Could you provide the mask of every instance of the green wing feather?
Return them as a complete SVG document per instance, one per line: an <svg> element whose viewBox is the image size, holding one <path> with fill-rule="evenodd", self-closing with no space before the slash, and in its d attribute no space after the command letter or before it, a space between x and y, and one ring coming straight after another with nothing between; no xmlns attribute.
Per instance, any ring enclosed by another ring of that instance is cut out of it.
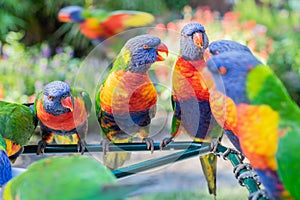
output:
<svg viewBox="0 0 300 200"><path fill-rule="evenodd" d="M83 100L85 105L85 108L88 113L92 112L91 111L92 104L91 99L89 95L85 90L76 88L71 88L71 92L73 97L75 98L79 98Z"/></svg>
<svg viewBox="0 0 300 200"><path fill-rule="evenodd" d="M250 71L247 81L247 86L248 96L253 104L266 104L279 113L280 117L279 127L283 134L280 138L276 155L278 166L279 175L285 187L295 199L300 199L300 195L299 191L300 185L300 179L296 178L300 176L300 155L299 157L300 147L299 143L300 139L300 110L296 103L292 101L286 89L282 83L272 71L269 67L263 66L258 66Z"/></svg>
<svg viewBox="0 0 300 200"><path fill-rule="evenodd" d="M32 110L30 107L23 105L19 104L0 101L0 132L3 138L6 138L11 140L18 144L22 145L26 145L30 139L33 134L37 124L35 115L34 115Z"/></svg>
<svg viewBox="0 0 300 200"><path fill-rule="evenodd" d="M116 179L112 173L102 165L95 160L91 158L80 156L74 156L70 157L57 157L44 159L36 162L29 167L27 171L11 180L4 189L4 199L15 199L17 195L24 200L45 199L56 199L59 197L62 199L99 199L102 194L102 186L107 184L111 185L117 183ZM117 196L122 200L123 196Z"/></svg>

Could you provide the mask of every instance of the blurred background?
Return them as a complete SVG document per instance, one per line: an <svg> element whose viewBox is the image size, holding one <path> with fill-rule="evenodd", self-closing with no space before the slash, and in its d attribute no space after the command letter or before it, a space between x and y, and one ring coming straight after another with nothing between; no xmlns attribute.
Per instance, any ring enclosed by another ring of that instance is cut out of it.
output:
<svg viewBox="0 0 300 200"><path fill-rule="evenodd" d="M229 39L237 41L247 45L259 59L270 66L284 83L293 99L300 106L300 2L296 0L222 0L215 1L205 0L151 0L119 0L63 0L59 1L47 0L36 1L32 0L23 1L17 0L0 0L0 100L10 101L23 103L28 102L33 102L36 94L49 82L55 80L65 81L71 84L75 81L74 76L78 71L82 63L95 47L91 41L82 35L77 24L73 23L63 23L58 21L58 13L61 8L71 5L77 5L87 9L100 8L110 11L117 10L136 10L148 12L155 16L155 22L150 26L161 29L161 39L168 41L168 48L178 50L179 36L173 33L179 33L182 26L191 21L197 21L204 25L210 40ZM190 189L190 186L202 188L203 193L173 194L166 196L160 196L159 199L169 199L179 195L180 199L191 199L208 198L203 176L198 170L195 176L194 171L200 169L199 161L194 160L185 161L181 164L171 166L168 171L157 175L169 180L173 175L172 170L181 172L173 183L173 189L180 188ZM220 183L221 199L246 199L246 190L240 187L234 179L230 164L221 161ZM170 77L170 69L158 65L154 66L152 70L162 83L167 83ZM163 93L164 88L162 88L160 105L164 111L170 111L169 95ZM31 162L24 159L17 162L15 166L25 166ZM166 62L171 64L177 55L169 56ZM164 187L172 187L168 181ZM146 199L154 199L159 197L146 197ZM93 119L91 123L97 123ZM234 192L229 188L235 188Z"/></svg>

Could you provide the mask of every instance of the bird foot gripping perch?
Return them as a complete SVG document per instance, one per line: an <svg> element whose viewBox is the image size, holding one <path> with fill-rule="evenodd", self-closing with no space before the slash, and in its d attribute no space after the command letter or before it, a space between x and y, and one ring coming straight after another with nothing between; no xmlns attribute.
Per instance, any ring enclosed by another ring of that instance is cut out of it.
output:
<svg viewBox="0 0 300 200"><path fill-rule="evenodd" d="M248 197L249 200L265 200L269 199L265 191L260 189L259 185L261 184L259 180L258 176L249 163L243 163L243 161L245 157L239 152L235 150L228 148L225 147L219 144L218 144L214 151L212 152L219 156L220 156L225 160L230 160L234 168L233 172L240 185L243 186L247 187L247 188L250 193Z"/></svg>

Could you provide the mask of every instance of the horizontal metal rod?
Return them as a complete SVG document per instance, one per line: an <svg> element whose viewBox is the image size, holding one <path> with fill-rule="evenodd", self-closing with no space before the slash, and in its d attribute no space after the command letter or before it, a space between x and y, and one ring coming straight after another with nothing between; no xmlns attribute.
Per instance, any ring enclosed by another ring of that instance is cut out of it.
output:
<svg viewBox="0 0 300 200"><path fill-rule="evenodd" d="M210 152L210 144L205 143L201 146L197 148L191 147L186 150L179 152L174 153L158 158L152 159L125 167L114 170L112 170L113 174L118 178L120 178L124 177L151 169L162 166L168 164L176 162L189 158L206 154Z"/></svg>
<svg viewBox="0 0 300 200"><path fill-rule="evenodd" d="M146 143L123 143L121 144L109 144L109 151L111 152L122 151L128 151L132 152L137 151L150 151L147 147ZM171 142L165 147L161 150L169 151L167 150L185 150L189 148L196 148L200 149L205 146L210 146L210 143L187 142L186 142ZM77 146L78 145L72 144L68 145L62 144L50 144L45 147L44 153L78 153ZM102 152L102 145L100 144L87 144L86 147L85 152ZM37 150L37 145L26 145L28 146L24 146L24 149L23 154L36 154ZM156 151L160 150L160 143L156 142L154 144L154 150Z"/></svg>

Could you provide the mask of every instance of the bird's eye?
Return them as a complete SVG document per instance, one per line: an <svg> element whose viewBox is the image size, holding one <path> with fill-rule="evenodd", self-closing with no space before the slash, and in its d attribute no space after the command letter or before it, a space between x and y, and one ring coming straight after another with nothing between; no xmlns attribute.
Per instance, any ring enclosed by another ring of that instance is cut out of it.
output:
<svg viewBox="0 0 300 200"><path fill-rule="evenodd" d="M82 92L79 94L83 97L86 95L84 94L86 93Z"/></svg>
<svg viewBox="0 0 300 200"><path fill-rule="evenodd" d="M221 67L220 66L218 70L221 75L225 75L227 72L227 71L226 67L222 66Z"/></svg>
<svg viewBox="0 0 300 200"><path fill-rule="evenodd" d="M146 44L145 43L142 47L144 48L142 49L148 49L150 47Z"/></svg>
<svg viewBox="0 0 300 200"><path fill-rule="evenodd" d="M187 34L183 34L183 37L186 38L189 36Z"/></svg>
<svg viewBox="0 0 300 200"><path fill-rule="evenodd" d="M48 96L48 100L53 101L54 99L55 98L49 95Z"/></svg>
<svg viewBox="0 0 300 200"><path fill-rule="evenodd" d="M70 96L70 93L66 94L61 97L64 99Z"/></svg>

